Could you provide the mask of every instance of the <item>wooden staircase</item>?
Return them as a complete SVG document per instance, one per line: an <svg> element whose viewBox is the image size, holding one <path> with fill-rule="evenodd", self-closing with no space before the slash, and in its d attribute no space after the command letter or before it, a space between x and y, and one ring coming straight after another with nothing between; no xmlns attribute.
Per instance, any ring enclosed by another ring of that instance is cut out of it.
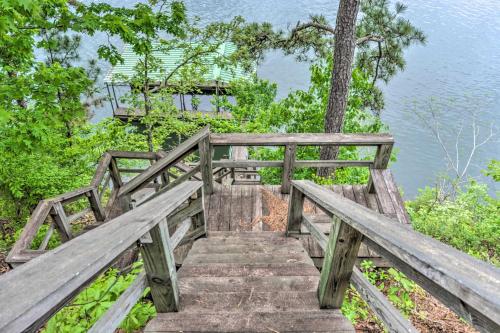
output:
<svg viewBox="0 0 500 333"><path fill-rule="evenodd" d="M146 332L353 332L353 327L340 312L347 288L352 285L390 332L419 332L356 267L361 249L368 249L413 280L481 332L500 332L500 270L411 229L401 196L387 166L394 140L389 134L249 134L245 133L213 134L206 127L167 153L110 151L104 154L89 186L40 201L6 260L16 269L0 276L0 333L37 332L53 316L102 273L132 253L140 252L144 269L88 331L92 333L114 332L148 288L158 315L146 326ZM346 185L327 188L311 182L292 179L295 168L364 167L369 169L370 177L367 186ZM321 146L326 145L376 147L374 160L298 160L296 154L298 146ZM228 171L263 167L282 168L282 181L279 187L218 184ZM284 155L282 160L250 160L237 157L230 160L212 160L212 153L217 146L284 147ZM286 233L269 233L259 219L272 215L271 208L288 213L284 221ZM95 216L95 227L82 234L75 233L71 225L90 212ZM264 202L263 191L271 191L288 204ZM52 250L47 247L55 231L65 243ZM78 212L70 204L77 201L88 202L88 207ZM313 260L321 262L321 273L313 266ZM199 161L187 168L180 164L188 161ZM41 244L33 244L38 235L43 238Z"/></svg>
<svg viewBox="0 0 500 333"><path fill-rule="evenodd" d="M319 279L319 273L299 240L288 237L283 233L263 232L211 232L208 238L197 240L194 244L178 273L179 294L180 298L179 312L161 313L147 325L145 332L340 332L354 332L352 325L338 310L320 310L317 294Z"/></svg>

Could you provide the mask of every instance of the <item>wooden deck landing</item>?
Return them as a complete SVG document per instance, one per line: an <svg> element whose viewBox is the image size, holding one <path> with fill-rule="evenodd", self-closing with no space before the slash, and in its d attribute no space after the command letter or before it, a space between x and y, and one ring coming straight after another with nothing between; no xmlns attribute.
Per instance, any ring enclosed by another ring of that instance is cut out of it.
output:
<svg viewBox="0 0 500 333"><path fill-rule="evenodd" d="M352 325L338 310L320 310L317 294L319 272L298 240L285 237L284 233L256 232L218 232L212 231L208 238L197 240L194 244L178 273L180 308L178 313L161 313L147 325L145 332L354 332Z"/></svg>
<svg viewBox="0 0 500 333"><path fill-rule="evenodd" d="M272 230L267 224L262 222L262 218L269 215L273 207L269 206L277 203L271 203L266 200L265 192L270 193L281 200L282 205L273 208L281 211L285 210L285 218L287 210L289 195L281 193L281 187L277 185L223 185L215 188L213 193L205 203L206 215L208 217L207 226L208 233L219 231L233 231L238 232L251 231L255 232ZM384 192L381 188L375 193L368 193L366 185L335 185L327 187L336 193L341 195L362 205L390 217L398 219L397 210L405 212L398 216L406 216L406 211L399 203L398 198L390 195L389 191ZM307 234L299 236L302 243L317 267L321 267L324 252L313 238ZM329 221L323 218L327 216L315 205L306 201L305 208L325 232L329 231ZM372 260L375 265L382 267L389 266L389 263L372 250L362 244L358 257L360 261L367 259ZM399 222L406 224L409 220L399 218ZM283 228L287 220L283 220Z"/></svg>

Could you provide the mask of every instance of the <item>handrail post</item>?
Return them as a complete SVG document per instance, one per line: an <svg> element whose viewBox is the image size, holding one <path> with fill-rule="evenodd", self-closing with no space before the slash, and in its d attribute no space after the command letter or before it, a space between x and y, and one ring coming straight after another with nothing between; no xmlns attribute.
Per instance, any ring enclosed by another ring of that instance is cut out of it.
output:
<svg viewBox="0 0 500 333"><path fill-rule="evenodd" d="M206 236L207 232L207 226L206 224L208 220L205 215L205 197L202 189L201 189L199 190L198 190L196 195L197 199L201 199L201 211L192 217L193 219L193 229L195 230L198 228L203 227Z"/></svg>
<svg viewBox="0 0 500 333"><path fill-rule="evenodd" d="M386 169L388 165L391 155L393 147L393 144L382 144L377 147L377 151L374 160L373 169ZM375 189L373 185L373 180L371 176L370 176L367 187L369 193L373 193Z"/></svg>
<svg viewBox="0 0 500 333"><path fill-rule="evenodd" d="M212 148L210 144L210 140L208 136L200 141L198 145L199 149L200 161L201 172L202 176L204 193L207 195L213 194L213 185L212 162Z"/></svg>
<svg viewBox="0 0 500 333"><path fill-rule="evenodd" d="M291 179L292 181L294 171L294 167L296 152L297 144L289 144L285 146L284 161L282 179L281 191L284 195L290 193Z"/></svg>
<svg viewBox="0 0 500 333"><path fill-rule="evenodd" d="M67 216L61 203L62 202L56 202L53 206L51 210L50 215L58 229L61 235L61 237L64 242L69 240L73 238L70 224L68 223Z"/></svg>
<svg viewBox="0 0 500 333"><path fill-rule="evenodd" d="M88 193L87 194L91 208L94 214L96 221L100 222L104 222L106 218L104 210L101 204L101 202L96 188L93 189L93 190Z"/></svg>
<svg viewBox="0 0 500 333"><path fill-rule="evenodd" d="M167 220L163 219L161 222L149 231L152 243L143 243L141 246L141 254L144 261L144 265L154 304L157 312L174 312L178 310L179 298L179 292L178 288L175 262L168 229Z"/></svg>
<svg viewBox="0 0 500 333"><path fill-rule="evenodd" d="M289 201L288 214L287 231L287 235L300 232L300 224L301 226L303 207L305 198L304 193L292 185L290 198Z"/></svg>
<svg viewBox="0 0 500 333"><path fill-rule="evenodd" d="M325 252L318 290L319 303L321 308L332 308L337 309L341 307L346 289L349 287L350 279L357 256L362 238L362 234L346 223L335 217L332 224L328 242Z"/></svg>
<svg viewBox="0 0 500 333"><path fill-rule="evenodd" d="M119 189L123 184L118 168L115 157L112 157L109 167L114 189L119 190Z"/></svg>

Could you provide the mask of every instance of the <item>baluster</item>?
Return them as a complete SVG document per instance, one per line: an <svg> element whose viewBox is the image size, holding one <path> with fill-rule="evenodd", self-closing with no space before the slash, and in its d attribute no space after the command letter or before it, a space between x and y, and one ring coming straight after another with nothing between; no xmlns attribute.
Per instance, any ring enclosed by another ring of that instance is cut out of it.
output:
<svg viewBox="0 0 500 333"><path fill-rule="evenodd" d="M293 177L295 160L296 150L296 144L290 144L285 146L284 162L283 169L282 179L281 192L285 194L291 193L290 192L291 181Z"/></svg>

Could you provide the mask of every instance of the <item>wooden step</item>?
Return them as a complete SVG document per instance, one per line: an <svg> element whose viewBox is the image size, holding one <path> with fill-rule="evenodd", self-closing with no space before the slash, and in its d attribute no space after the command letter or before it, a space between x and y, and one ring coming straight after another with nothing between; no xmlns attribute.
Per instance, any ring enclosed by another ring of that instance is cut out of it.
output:
<svg viewBox="0 0 500 333"><path fill-rule="evenodd" d="M179 313L161 313L147 325L145 332L353 332L352 324L337 310L320 310L317 295L319 273L299 240L285 237L284 233L262 232L214 232L205 239L200 239L195 242L178 272L179 302Z"/></svg>
<svg viewBox="0 0 500 333"><path fill-rule="evenodd" d="M316 291L318 286L319 280L319 276L268 276L266 277L186 277L179 281L179 287L180 293L191 293L196 292L200 293L223 292L250 292L250 290L267 292L276 291Z"/></svg>
<svg viewBox="0 0 500 333"><path fill-rule="evenodd" d="M205 313L194 312L162 313L160 314L146 326L144 332L233 332L264 332L268 333L277 332L281 333L290 332L354 332L353 328L349 321L343 316L339 310L323 310L313 312L309 311L303 312L298 311L292 312L266 312L262 311L258 312L241 312L237 313L231 312Z"/></svg>
<svg viewBox="0 0 500 333"><path fill-rule="evenodd" d="M178 273L178 278L180 279L184 277L219 277L224 276L228 277L235 276L258 276L262 277L267 276L301 276L316 275L318 271L316 267L310 265L310 263L288 263L260 264L254 263L245 265L230 263L217 263L215 264L185 265L184 264Z"/></svg>
<svg viewBox="0 0 500 333"><path fill-rule="evenodd" d="M261 292L253 289L247 292L242 292L200 293L193 294L185 293L181 294L182 311L201 312L205 313L224 312L243 312L264 311L268 312L275 311L320 311L317 306L317 290L304 292L276 291Z"/></svg>

